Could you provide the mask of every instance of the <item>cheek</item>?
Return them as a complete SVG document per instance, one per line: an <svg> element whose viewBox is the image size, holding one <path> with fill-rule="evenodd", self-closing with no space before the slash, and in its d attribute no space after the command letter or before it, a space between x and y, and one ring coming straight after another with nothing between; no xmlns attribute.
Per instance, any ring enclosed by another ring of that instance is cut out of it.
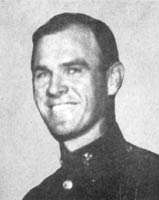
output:
<svg viewBox="0 0 159 200"><path fill-rule="evenodd" d="M34 90L34 97L36 101L41 101L45 99L46 97L46 88L39 88L35 87Z"/></svg>
<svg viewBox="0 0 159 200"><path fill-rule="evenodd" d="M39 81L33 80L33 88L34 96L37 98L41 98L46 96L46 92L48 87L49 87L49 82L48 77L45 81L43 80L44 81Z"/></svg>
<svg viewBox="0 0 159 200"><path fill-rule="evenodd" d="M85 109L90 110L95 103L95 88L93 84L93 80L92 82L90 78L86 78L88 79L85 79L73 85L75 86L73 86L75 89L79 94L82 101L83 106L84 104Z"/></svg>
<svg viewBox="0 0 159 200"><path fill-rule="evenodd" d="M103 79L96 74L95 73L95 77L92 77L91 81L90 82L87 90L87 94L89 105L90 107L91 105L92 113L94 110L98 110L102 108L103 108L103 103L105 100L105 84Z"/></svg>
<svg viewBox="0 0 159 200"><path fill-rule="evenodd" d="M76 80L76 82L74 82L72 86L74 86L72 87L76 89L75 90L79 92L82 97L87 96L88 96L93 93L92 89L92 85L90 84L92 84L90 79L88 78L84 78L86 79Z"/></svg>

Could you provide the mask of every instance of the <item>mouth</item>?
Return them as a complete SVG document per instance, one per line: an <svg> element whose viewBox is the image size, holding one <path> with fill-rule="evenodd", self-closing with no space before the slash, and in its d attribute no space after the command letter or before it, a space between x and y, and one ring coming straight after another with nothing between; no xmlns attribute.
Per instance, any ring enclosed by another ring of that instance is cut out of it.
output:
<svg viewBox="0 0 159 200"><path fill-rule="evenodd" d="M76 105L79 103L75 102L60 102L56 103L49 103L46 105L50 108L51 108L59 106L72 105Z"/></svg>

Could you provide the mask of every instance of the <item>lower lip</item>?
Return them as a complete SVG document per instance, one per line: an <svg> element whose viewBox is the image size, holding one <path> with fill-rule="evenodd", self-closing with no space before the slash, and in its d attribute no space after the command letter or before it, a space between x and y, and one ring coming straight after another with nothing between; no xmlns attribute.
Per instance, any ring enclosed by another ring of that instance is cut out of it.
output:
<svg viewBox="0 0 159 200"><path fill-rule="evenodd" d="M48 106L52 108L56 107L69 106L74 106L78 104L76 103L66 103L62 104L58 104L50 106Z"/></svg>

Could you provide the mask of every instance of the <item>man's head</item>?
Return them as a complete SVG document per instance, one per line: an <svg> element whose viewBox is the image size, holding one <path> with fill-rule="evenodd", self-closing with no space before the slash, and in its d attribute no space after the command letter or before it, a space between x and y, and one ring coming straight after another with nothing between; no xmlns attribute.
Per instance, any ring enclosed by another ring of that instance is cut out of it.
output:
<svg viewBox="0 0 159 200"><path fill-rule="evenodd" d="M33 44L32 67L33 77L34 99L42 117L53 135L58 139L66 139L83 134L101 120L108 117L110 97L114 96L118 90L121 84L123 76L123 69L121 64L119 63L118 54L116 43L113 35L109 28L103 22L82 14L77 14L65 13L56 16L36 31L33 36Z"/></svg>

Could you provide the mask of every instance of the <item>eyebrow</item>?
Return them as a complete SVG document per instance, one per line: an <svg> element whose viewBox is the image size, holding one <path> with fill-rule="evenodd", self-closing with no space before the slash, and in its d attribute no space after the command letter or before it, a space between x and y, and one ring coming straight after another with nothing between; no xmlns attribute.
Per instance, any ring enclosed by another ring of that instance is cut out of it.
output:
<svg viewBox="0 0 159 200"><path fill-rule="evenodd" d="M85 60L80 58L78 58L74 59L74 60L62 63L60 66L68 67L76 65L84 66L85 68L90 69L89 65ZM33 69L32 67L32 71L35 72L37 70L48 70L48 71L50 70L46 67L48 66L42 65L36 65Z"/></svg>
<svg viewBox="0 0 159 200"><path fill-rule="evenodd" d="M76 59L75 59L71 61L62 63L61 65L63 66L70 67L68 66L79 65L86 67L84 68L90 69L89 64L83 59L78 58Z"/></svg>
<svg viewBox="0 0 159 200"><path fill-rule="evenodd" d="M34 67L33 71L40 70L48 70L48 68L44 65L38 65Z"/></svg>

